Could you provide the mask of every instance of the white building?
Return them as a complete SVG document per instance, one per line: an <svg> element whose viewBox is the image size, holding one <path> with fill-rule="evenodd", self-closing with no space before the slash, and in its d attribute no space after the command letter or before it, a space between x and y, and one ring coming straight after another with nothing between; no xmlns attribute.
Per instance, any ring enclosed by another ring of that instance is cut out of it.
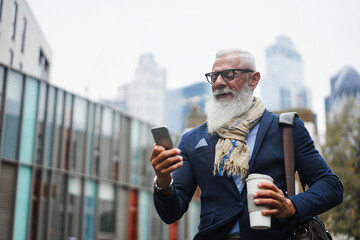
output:
<svg viewBox="0 0 360 240"><path fill-rule="evenodd" d="M166 70L158 65L155 61L153 54L147 53L140 56L139 60L139 64L136 70L135 80L128 85L120 86L118 90L118 100L125 103L125 110L134 116L152 124L159 125L164 124L164 119L166 95Z"/></svg>
<svg viewBox="0 0 360 240"><path fill-rule="evenodd" d="M311 94L309 89L305 87L304 80L304 72L303 61L300 55L297 51L291 39L285 36L278 36L274 44L266 48L266 76L260 81L261 87L261 96L264 103L267 108L272 111L276 111L293 108L311 108Z"/></svg>
<svg viewBox="0 0 360 240"><path fill-rule="evenodd" d="M0 63L4 65L9 66L16 70L20 70L25 73L43 80L48 80L50 68L51 50L28 4L25 0L0 0Z"/></svg>

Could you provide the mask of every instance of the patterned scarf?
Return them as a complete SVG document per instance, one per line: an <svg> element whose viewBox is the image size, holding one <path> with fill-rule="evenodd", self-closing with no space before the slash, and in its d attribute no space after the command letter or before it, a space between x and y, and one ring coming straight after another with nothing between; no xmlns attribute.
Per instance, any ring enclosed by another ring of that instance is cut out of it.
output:
<svg viewBox="0 0 360 240"><path fill-rule="evenodd" d="M253 102L249 110L238 117L234 118L229 122L225 124L216 131L220 137L217 143L216 148L214 168L213 174L216 175L222 176L226 173L234 176L240 174L242 180L247 174L249 166L249 150L246 143L246 139L250 131L260 120L265 110L264 106L259 98L254 97Z"/></svg>

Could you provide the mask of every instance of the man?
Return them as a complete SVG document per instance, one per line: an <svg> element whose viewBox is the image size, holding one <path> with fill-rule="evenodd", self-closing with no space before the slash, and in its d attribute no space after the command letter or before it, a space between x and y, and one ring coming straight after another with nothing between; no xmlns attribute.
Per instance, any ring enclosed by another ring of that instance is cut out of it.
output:
<svg viewBox="0 0 360 240"><path fill-rule="evenodd" d="M154 197L155 206L161 219L167 223L172 223L180 219L187 209L198 184L201 190L201 212L199 230L194 239L212 239L216 240L229 239L255 240L262 239L290 239L292 225L304 221L341 203L343 195L343 187L338 177L334 175L315 147L301 119L296 119L294 125L295 166L302 178L310 187L305 193L287 197L283 153L282 131L278 123L278 116L267 111L259 98L253 97L253 92L260 80L260 73L256 71L254 58L250 52L232 49L220 51L217 55L211 73L206 74L207 79L212 85L213 99L206 104L207 122L184 134L178 148L167 150L155 144L150 159L156 174ZM269 205L270 209L261 211L263 215L272 217L271 229L265 230L254 230L250 228L245 178L252 173L259 173L271 176L275 184L261 183L259 187L265 190L254 195L254 204Z"/></svg>

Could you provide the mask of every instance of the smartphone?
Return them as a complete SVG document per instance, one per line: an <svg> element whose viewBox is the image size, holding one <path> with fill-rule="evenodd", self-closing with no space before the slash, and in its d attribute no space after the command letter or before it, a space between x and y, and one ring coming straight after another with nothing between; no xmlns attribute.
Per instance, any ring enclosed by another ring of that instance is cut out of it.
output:
<svg viewBox="0 0 360 240"><path fill-rule="evenodd" d="M153 136L155 141L156 145L159 145L165 147L165 149L169 149L173 148L173 144L168 130L167 126L160 126L156 127L153 127L151 130Z"/></svg>

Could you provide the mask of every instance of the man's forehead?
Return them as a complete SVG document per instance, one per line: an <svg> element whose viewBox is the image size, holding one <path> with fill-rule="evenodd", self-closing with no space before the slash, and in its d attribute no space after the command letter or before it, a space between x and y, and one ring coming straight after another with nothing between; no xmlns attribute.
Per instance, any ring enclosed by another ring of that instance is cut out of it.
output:
<svg viewBox="0 0 360 240"><path fill-rule="evenodd" d="M235 68L239 68L241 64L239 55L231 54L231 55L229 54L216 58L212 69L214 71L221 71L227 69Z"/></svg>

